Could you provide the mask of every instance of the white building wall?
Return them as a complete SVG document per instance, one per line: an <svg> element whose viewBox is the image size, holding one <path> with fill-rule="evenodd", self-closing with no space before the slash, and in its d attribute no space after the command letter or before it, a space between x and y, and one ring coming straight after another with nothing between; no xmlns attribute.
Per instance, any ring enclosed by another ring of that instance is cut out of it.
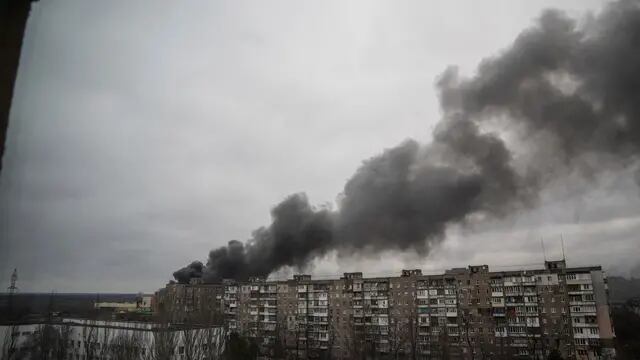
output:
<svg viewBox="0 0 640 360"><path fill-rule="evenodd" d="M103 348L105 343L109 343L114 338L121 335L130 336L134 335L139 338L143 348L143 352L147 354L153 347L154 340L153 329L159 325L154 323L111 321L96 321L80 319L64 319L60 322L52 325L58 329L68 324L69 328L68 351L69 359L83 358L86 353L86 341L89 331L94 331L94 342L97 349L93 351L98 355L108 353ZM40 329L45 324L24 324L20 325L0 325L0 341L4 345L13 332L14 338L14 347L19 351L26 349L34 333ZM180 330L174 330L176 345L174 359L178 360L183 359L184 345L184 332ZM223 327L214 327L212 336L215 341L213 345L220 349L224 347L225 335ZM205 335L200 333L210 329L199 328L187 331L194 335ZM106 355L98 358L109 359Z"/></svg>

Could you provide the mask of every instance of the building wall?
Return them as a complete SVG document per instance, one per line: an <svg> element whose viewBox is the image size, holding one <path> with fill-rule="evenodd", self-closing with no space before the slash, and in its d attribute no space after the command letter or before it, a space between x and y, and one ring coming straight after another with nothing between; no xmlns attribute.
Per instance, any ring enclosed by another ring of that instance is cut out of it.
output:
<svg viewBox="0 0 640 360"><path fill-rule="evenodd" d="M122 336L135 337L141 350L141 356L146 356L153 352L154 345L157 340L154 333L162 324L144 322L98 321L66 318L57 320L51 323L54 328L65 333L65 352L68 359L83 359L90 353L94 359L107 360L117 359L115 355L109 351L109 344L113 344L115 339ZM223 327L219 326L204 327L180 329L171 327L167 329L173 342L174 354L171 359L179 360L184 358L185 350L185 336L195 338L220 353L224 347L225 333ZM40 331L46 323L30 323L28 324L0 325L0 339L5 340L10 336L14 337L18 358L26 358L33 343L34 334Z"/></svg>
<svg viewBox="0 0 640 360"><path fill-rule="evenodd" d="M431 359L514 358L544 357L553 349L560 351L565 358L584 359L597 359L613 354L613 333L609 312L606 276L600 267L566 268L564 261L546 262L544 268L512 271L492 272L487 265L447 270L444 274L423 275L420 270L406 270L398 277L366 278L360 273L345 273L341 279L313 280L309 275L296 275L292 280L276 282L255 279L250 282L224 287L225 311L238 310L227 315L227 328L256 339L266 355L274 354L273 346L303 358L319 358L331 354L334 358L379 357Z"/></svg>
<svg viewBox="0 0 640 360"><path fill-rule="evenodd" d="M223 322L224 306L224 286L221 284L205 284L196 282L189 284L172 283L166 284L165 288L159 290L155 293L153 303L153 312L159 316L163 316L168 320L175 322L200 322L212 324L218 324ZM148 299L143 301L150 304L152 300Z"/></svg>

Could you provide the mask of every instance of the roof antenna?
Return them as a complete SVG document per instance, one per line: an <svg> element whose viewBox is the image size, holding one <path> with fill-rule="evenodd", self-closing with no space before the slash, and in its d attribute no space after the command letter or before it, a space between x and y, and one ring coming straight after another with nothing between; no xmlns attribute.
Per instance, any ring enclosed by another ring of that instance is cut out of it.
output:
<svg viewBox="0 0 640 360"><path fill-rule="evenodd" d="M547 262L546 253L544 245L543 239L541 236L540 241L541 245L544 259L545 263Z"/></svg>
<svg viewBox="0 0 640 360"><path fill-rule="evenodd" d="M564 242L562 233L560 236L561 236L561 240L562 254L562 258L565 263L566 263L565 250Z"/></svg>

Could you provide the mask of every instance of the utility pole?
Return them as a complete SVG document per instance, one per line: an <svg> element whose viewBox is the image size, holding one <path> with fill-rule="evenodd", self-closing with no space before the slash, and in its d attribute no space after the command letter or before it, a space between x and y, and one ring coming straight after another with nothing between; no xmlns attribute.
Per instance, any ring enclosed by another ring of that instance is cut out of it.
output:
<svg viewBox="0 0 640 360"><path fill-rule="evenodd" d="M6 356L9 358L13 358L14 353L16 352L17 336L19 333L19 326L17 323L18 318L13 310L13 296L18 289L16 285L18 277L17 274L17 269L14 269L11 278L10 286L8 288L8 311L6 320L9 320L10 325L6 334L5 342L0 350L0 357Z"/></svg>
<svg viewBox="0 0 640 360"><path fill-rule="evenodd" d="M14 268L14 270L11 277L11 282L9 288L8 286L9 294L13 295L18 288L17 288L16 284L18 279L17 272L17 268Z"/></svg>
<svg viewBox="0 0 640 360"><path fill-rule="evenodd" d="M10 285L7 289L8 289L8 313L9 317L13 317L13 298L15 293L18 289L17 285L16 285L18 278L17 271L18 270L14 268L14 270L11 276L11 280Z"/></svg>

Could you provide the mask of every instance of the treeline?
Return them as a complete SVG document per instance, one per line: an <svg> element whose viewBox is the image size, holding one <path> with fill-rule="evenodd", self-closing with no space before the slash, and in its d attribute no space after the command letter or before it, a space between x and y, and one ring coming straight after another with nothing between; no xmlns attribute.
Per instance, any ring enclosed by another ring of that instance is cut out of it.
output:
<svg viewBox="0 0 640 360"><path fill-rule="evenodd" d="M94 302L98 301L115 302L131 302L136 300L137 294L74 294L19 293L11 295L8 294L0 294L0 321L18 321L29 317L42 316L47 316L51 312L57 312L69 317L90 317L95 316Z"/></svg>
<svg viewBox="0 0 640 360"><path fill-rule="evenodd" d="M616 307L614 308L612 313L614 326L616 335L616 346L617 358L623 360L640 359L640 315L636 312L635 312L630 299L624 306Z"/></svg>

